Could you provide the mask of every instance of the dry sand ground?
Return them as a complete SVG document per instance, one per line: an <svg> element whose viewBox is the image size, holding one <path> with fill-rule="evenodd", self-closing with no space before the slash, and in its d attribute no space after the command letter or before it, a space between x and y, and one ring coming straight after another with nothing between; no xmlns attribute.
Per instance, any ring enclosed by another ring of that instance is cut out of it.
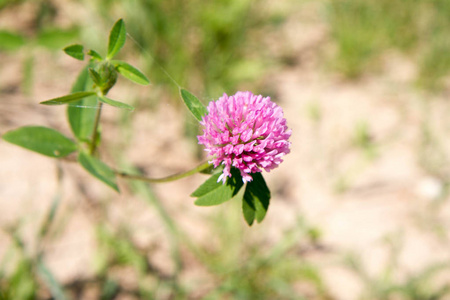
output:
<svg viewBox="0 0 450 300"><path fill-rule="evenodd" d="M265 177L275 193L265 222L246 230L266 235L269 241L276 242L287 228L294 226L298 215L304 216L309 223L320 228L323 234L322 243L329 251L314 254L309 258L320 266L331 294L337 299L354 300L362 289L361 281L339 263L345 253L354 252L361 256L371 275L379 274L388 262L388 248L383 241L390 236L401 236L403 246L400 256L399 279L419 271L434 262L449 261L448 232L450 210L445 193L449 144L444 137L450 132L448 93L429 96L415 89L412 84L415 67L407 59L395 53L386 56L380 74L367 76L355 82L348 82L324 68L318 55L329 46L326 28L319 18L306 16L292 19L277 36L289 44L297 62L293 66L271 74L270 78L292 131L292 151L281 166ZM63 163L63 207L58 218L67 218L66 227L58 240L47 245L46 260L59 279L65 281L90 274L95 241L91 224L95 218L90 211L98 202L113 199L107 207L111 222L129 221L140 244L160 243L159 249L151 259L163 268L170 268L164 227L155 211L129 192L122 179L119 183L124 192L119 196L100 183L94 181L74 164ZM23 218L23 232L30 250L34 249L33 236L57 191L57 163L53 160L0 141L0 227L8 226ZM37 72L33 97L26 97L13 88L20 83L20 57L0 55L0 80L2 89L12 87L10 93L2 93L0 112L1 133L28 124L51 126L69 134L62 108L38 106L39 101L65 93L81 64L61 55L43 53L44 59L36 61ZM188 169L197 163L189 149L193 147L183 136L182 114L171 103L161 102L155 111L138 111L124 116L132 121L133 134L126 149L125 157L132 163L140 166L150 175L159 176ZM224 208L196 208L188 195L205 177L197 176L154 188L156 194L193 240L200 242L209 237L204 218ZM121 132L117 125L118 112L111 107L104 110L104 137L107 145L117 145L116 138ZM355 128L365 122L368 126L371 140L375 146L373 156L354 144ZM436 145L424 145L423 123L428 124L437 139ZM10 240L0 231L0 258L4 255ZM56 74L71 73L66 82L51 78L50 70ZM194 269L184 275L195 281L205 275ZM118 89L116 99L124 99L124 89ZM433 205L439 205L439 210L433 210ZM441 234L436 233L439 226Z"/></svg>

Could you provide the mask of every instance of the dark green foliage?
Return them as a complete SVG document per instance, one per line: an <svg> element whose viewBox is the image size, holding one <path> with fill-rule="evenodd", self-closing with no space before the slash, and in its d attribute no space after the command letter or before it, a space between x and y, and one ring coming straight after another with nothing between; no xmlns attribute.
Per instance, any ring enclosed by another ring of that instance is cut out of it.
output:
<svg viewBox="0 0 450 300"><path fill-rule="evenodd" d="M251 226L255 218L258 223L263 220L267 212L271 196L269 190L261 173L252 173L253 181L247 183L243 199L242 205L244 217L247 223Z"/></svg>

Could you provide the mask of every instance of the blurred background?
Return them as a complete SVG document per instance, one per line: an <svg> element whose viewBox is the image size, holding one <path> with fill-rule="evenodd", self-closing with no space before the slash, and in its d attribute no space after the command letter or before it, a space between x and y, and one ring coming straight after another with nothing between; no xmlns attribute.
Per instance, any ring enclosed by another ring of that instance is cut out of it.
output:
<svg viewBox="0 0 450 300"><path fill-rule="evenodd" d="M93 178L75 164L47 158L0 141L0 299L415 299L419 300L450 299L450 210L448 189L450 176L450 100L450 0L217 0L101 0L0 0L0 133L28 124L52 127L70 135L63 107L41 107L38 102L68 93L84 64L65 55L61 49L76 42L105 54L109 30L116 20L123 17L129 34L120 58L138 67L151 79L152 85L140 88L120 79L109 95L137 107L133 113L106 106L102 114L102 159L116 168L139 170L154 178L190 169L206 158L197 143L198 123L187 112L178 96L178 85L188 89L206 103L242 89L269 96L283 108L289 126L293 131L291 152L279 168L264 175L273 195L265 221L248 228L242 217L240 203L232 200L215 208L195 207L189 194L208 177L200 174L172 183L153 185L119 179L120 195Z"/></svg>

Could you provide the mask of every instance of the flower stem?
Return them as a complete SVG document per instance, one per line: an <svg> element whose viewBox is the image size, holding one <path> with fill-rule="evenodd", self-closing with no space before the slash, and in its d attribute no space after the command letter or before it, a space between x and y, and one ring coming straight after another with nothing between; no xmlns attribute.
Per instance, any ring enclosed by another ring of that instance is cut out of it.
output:
<svg viewBox="0 0 450 300"><path fill-rule="evenodd" d="M96 116L95 117L94 126L92 134L90 146L90 150L89 151L91 155L95 153L97 144L98 134L98 129L102 107L103 102L98 101L97 108Z"/></svg>
<svg viewBox="0 0 450 300"><path fill-rule="evenodd" d="M140 175L134 175L119 171L115 171L116 175L127 179L138 180L153 183L162 183L169 182L184 178L204 170L211 166L209 162L205 162L192 169L185 172L179 173L165 177L159 178L150 178Z"/></svg>

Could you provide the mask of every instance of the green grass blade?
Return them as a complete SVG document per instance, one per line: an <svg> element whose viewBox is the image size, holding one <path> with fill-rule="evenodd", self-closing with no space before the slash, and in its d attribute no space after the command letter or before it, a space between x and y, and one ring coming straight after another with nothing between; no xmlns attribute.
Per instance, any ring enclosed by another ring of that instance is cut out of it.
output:
<svg viewBox="0 0 450 300"><path fill-rule="evenodd" d="M52 202L52 203L43 221L39 231L39 238L41 239L45 237L48 233L51 226L55 218L56 213L58 208L61 201L61 199L60 195L57 195Z"/></svg>
<svg viewBox="0 0 450 300"><path fill-rule="evenodd" d="M49 289L53 299L58 300L64 300L68 299L65 294L62 285L56 280L54 276L41 260L39 261L37 265L37 271L39 275Z"/></svg>

